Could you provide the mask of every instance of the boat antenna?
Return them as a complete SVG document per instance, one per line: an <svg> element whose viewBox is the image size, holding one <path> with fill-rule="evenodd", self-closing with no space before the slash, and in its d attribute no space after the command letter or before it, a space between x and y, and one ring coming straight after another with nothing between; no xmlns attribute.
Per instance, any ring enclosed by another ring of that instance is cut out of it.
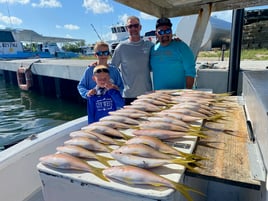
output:
<svg viewBox="0 0 268 201"><path fill-rule="evenodd" d="M10 22L11 27L12 26L12 22L10 14L10 12L8 4L8 0L6 0L7 9L8 13L8 15Z"/></svg>
<svg viewBox="0 0 268 201"><path fill-rule="evenodd" d="M91 24L92 27L95 32L100 40L102 41L102 39L96 30L93 24Z"/></svg>

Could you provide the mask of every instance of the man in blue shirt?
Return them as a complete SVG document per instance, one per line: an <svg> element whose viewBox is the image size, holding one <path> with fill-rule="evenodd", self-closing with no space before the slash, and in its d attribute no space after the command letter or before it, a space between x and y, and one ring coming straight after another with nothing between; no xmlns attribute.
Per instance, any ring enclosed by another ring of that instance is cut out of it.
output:
<svg viewBox="0 0 268 201"><path fill-rule="evenodd" d="M182 41L178 40L172 40L172 24L168 18L161 18L157 20L156 27L156 35L159 42L154 45L151 50L150 57L150 62L151 68L153 75L153 82L154 90L167 89L182 89L186 88L188 89L192 89L194 81L196 74L195 63L195 59L193 54L189 46Z"/></svg>

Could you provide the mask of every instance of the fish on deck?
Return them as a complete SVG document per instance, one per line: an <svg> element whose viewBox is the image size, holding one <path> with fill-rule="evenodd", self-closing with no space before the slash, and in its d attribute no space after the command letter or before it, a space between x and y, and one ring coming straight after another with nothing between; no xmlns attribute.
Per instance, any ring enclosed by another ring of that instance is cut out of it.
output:
<svg viewBox="0 0 268 201"><path fill-rule="evenodd" d="M87 162L79 158L72 156L68 154L58 153L54 153L56 154L52 154L44 156L39 158L39 161L44 165L59 169L63 169L74 170L90 172L91 173L103 180L106 181L110 181L102 174L103 169L99 168L97 168L88 164Z"/></svg>
<svg viewBox="0 0 268 201"><path fill-rule="evenodd" d="M186 159L190 159L201 160L205 158L192 154L183 152L165 143L159 139L155 137L151 136L136 136L132 138L125 142L125 144L140 144L142 143L152 147L153 148L163 153L184 157Z"/></svg>
<svg viewBox="0 0 268 201"><path fill-rule="evenodd" d="M180 192L187 200L188 201L193 201L193 200L189 193L191 191L199 194L204 195L204 194L192 188L182 184L173 181L161 176L156 174L151 171L146 170L141 168L128 165L124 165L120 166L117 166L108 168L104 170L103 169L103 174L107 177L111 179L112 179L126 183L130 185L149 185L157 187L165 187L172 188Z"/></svg>
<svg viewBox="0 0 268 201"><path fill-rule="evenodd" d="M76 138L72 138L64 142L64 145L70 145L79 146L84 148L88 150L95 151L104 152L108 152L108 153L112 151L112 149L106 145L100 143L96 141L86 137L74 137Z"/></svg>
<svg viewBox="0 0 268 201"><path fill-rule="evenodd" d="M66 153L76 157L87 159L95 159L102 163L104 165L108 167L110 167L109 163L106 161L113 160L112 158L107 157L99 155L98 155L95 153L81 147L73 145L65 145L63 146L59 146L55 149L59 152L62 153Z"/></svg>

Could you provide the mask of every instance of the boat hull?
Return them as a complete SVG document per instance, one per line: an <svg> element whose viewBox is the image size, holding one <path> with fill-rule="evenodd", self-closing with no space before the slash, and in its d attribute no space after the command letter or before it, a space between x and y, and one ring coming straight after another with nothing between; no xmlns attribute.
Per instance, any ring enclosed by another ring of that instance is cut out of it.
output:
<svg viewBox="0 0 268 201"><path fill-rule="evenodd" d="M35 136L30 137L4 151L0 152L0 190L1 200L10 201L30 201L36 194L41 192L41 183L36 166L39 162L39 157L49 154L54 153L57 146L61 145L65 140L69 139L69 133L73 131L78 130L83 126L87 125L87 116L74 120L43 132Z"/></svg>

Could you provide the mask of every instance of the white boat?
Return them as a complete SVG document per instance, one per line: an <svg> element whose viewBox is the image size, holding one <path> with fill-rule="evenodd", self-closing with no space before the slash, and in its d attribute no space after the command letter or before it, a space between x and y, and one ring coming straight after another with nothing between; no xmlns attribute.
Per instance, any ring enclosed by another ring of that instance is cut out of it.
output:
<svg viewBox="0 0 268 201"><path fill-rule="evenodd" d="M127 27L124 25L113 25L112 27L111 25L111 29L112 35L111 40L105 41L109 44L109 48L111 52L112 55L116 47L120 42L127 41L129 36L127 31Z"/></svg>
<svg viewBox="0 0 268 201"><path fill-rule="evenodd" d="M128 40L129 36L126 25L121 25L117 24L117 25L110 26L112 35L111 36L111 40L108 40L106 41L108 44L112 55L117 45L120 43ZM150 32L146 32L143 38L145 40L149 40L155 43L156 41L155 31L148 31ZM90 51L85 54L92 54L94 46L94 44L91 46L86 48ZM95 31L96 31L93 25L92 25ZM100 35L96 32L98 36Z"/></svg>
<svg viewBox="0 0 268 201"><path fill-rule="evenodd" d="M82 117L51 129L41 133L35 136L31 136L17 144L1 152L0 153L0 181L1 185L0 192L0 196L1 200L10 201L43 201L43 198L41 188L41 183L36 166L38 163L40 157L48 154L55 153L55 147L61 145L65 140L69 138L70 132L77 130L86 125L87 125L87 117Z"/></svg>
<svg viewBox="0 0 268 201"><path fill-rule="evenodd" d="M43 36L31 30L7 29L0 29L0 59L16 59L39 58L50 58L55 57L64 58L77 57L78 54L71 52L65 52L59 48L58 43L74 42L81 41L81 39L74 39L54 37L49 37Z"/></svg>
<svg viewBox="0 0 268 201"><path fill-rule="evenodd" d="M41 189L42 185L37 169L38 159L42 156L52 153L55 153L55 148L60 145L69 138L69 133L73 131L78 130L87 124L87 117L83 117L75 120L28 138L17 144L1 152L0 153L0 194L1 200L10 201L43 201L44 199ZM254 123L252 125L255 132L253 137L256 137L255 146L259 146L263 156L264 163L267 164L267 137L267 93L267 72L259 72L248 72L248 77L244 79L243 88L243 95L247 102L247 112L250 121ZM267 174L266 170L267 166L263 166L264 178L261 183L261 191L249 190L240 191L241 189L235 188L230 184L228 188L219 184L212 186L208 180L203 186L211 194L206 198L199 199L209 201L213 200L220 201L227 200L232 201L236 200L243 201L247 201L251 200L258 201L268 201ZM106 195L106 199L113 198L113 193ZM183 13L188 11L182 6L180 6L184 9L179 11ZM143 197L144 200L157 200ZM192 183L197 185L197 179ZM198 3L198 9L200 1L192 1ZM250 82L250 78L253 78L254 82ZM173 197L172 200L178 200L178 198ZM258 174L254 174L255 178L259 176ZM116 200L122 200L119 196ZM219 8L224 4L220 4ZM58 186L55 186L56 191ZM132 3L133 1L126 1ZM220 159L224 160L228 159Z"/></svg>
<svg viewBox="0 0 268 201"><path fill-rule="evenodd" d="M91 181L95 184L92 186L100 186L100 189L94 191L99 193L98 199L102 200L110 194L106 195L102 193L103 189L109 189L109 192L113 192L119 194L123 191L126 192L123 196L137 200L141 197L149 196L149 197L170 199L176 192L168 188L163 192L149 188L145 188L138 191L133 194L133 187L115 183L101 181L100 179L96 181L96 177L92 174L84 172L79 174L74 172L58 171L52 168L47 167L39 163L39 158L43 156L56 153L56 146L62 146L70 137L70 132L79 130L87 125L87 116L85 116L48 130L37 135L33 135L13 146L1 152L0 153L0 180L1 186L0 190L1 198L6 201L32 201L73 200L77 192L81 191L77 200L81 201L86 199L92 192L87 188ZM181 177L185 167L177 165L171 164L167 167L173 168L175 172L171 172L167 177L178 182ZM185 148L185 151L191 153L194 149L197 137L189 137L179 143L184 142L191 147ZM78 185L78 186L68 185L72 180L76 180ZM53 187L55 185L62 186L60 191L59 191ZM65 178L69 177L64 181L58 180L57 178ZM164 171L165 169L158 168L158 172ZM56 178L56 183L50 181L51 177L53 181ZM129 128L124 132L130 132ZM95 167L97 163L92 162ZM89 184L85 185L87 180ZM72 193L74 189L76 193Z"/></svg>
<svg viewBox="0 0 268 201"><path fill-rule="evenodd" d="M56 146L62 146L66 140L70 139L69 133L79 130L87 125L87 116L85 116L61 125L36 135L31 136L17 144L1 152L0 153L0 180L1 186L0 190L1 200L10 201L74 201L72 200L82 201L94 195L91 199L96 200L103 201L108 199L112 201L123 200L128 200L138 201L145 198L149 201L161 200L164 201L185 201L184 197L178 192L168 188L160 191L147 186L141 188L116 182L105 182L90 173L69 172L47 167L39 163L39 158L46 155L56 153ZM183 176L184 169L178 169L178 166L172 164L162 169L159 168L155 171L159 174L164 174L167 178L184 183L195 188L201 189L207 193L207 201L211 199L218 201L225 201L227 196L229 201L251 201L253 197L255 201L267 201L266 197L260 196L268 192L265 189L265 182L261 182L261 190L250 189L238 187L219 182L215 182L207 180L200 180L187 176ZM261 109L268 110L262 104L265 99L266 95L263 100L258 97L259 92L258 85L256 91L252 92L253 87L251 85L265 80L262 72L256 73L249 72L243 87L246 89L244 95L247 102L246 109L251 118L252 122L258 121L261 115L254 117L256 109L257 113ZM190 148L184 148L191 153L194 149L196 141L184 139L178 143L181 144L190 145ZM260 176L265 181L265 175L258 175L258 165L255 163L254 175L258 180ZM260 161L259 156L254 155L255 144L250 144L250 149L255 160ZM205 197L195 194L193 197L195 201L203 201ZM257 130L265 127L268 128L264 121L261 125L254 126ZM92 162L95 167L99 163ZM227 193L224 197L220 193ZM249 80L253 77L253 83ZM237 199L238 194L242 197ZM267 79L268 73L265 73ZM262 78L259 81L260 74ZM110 165L117 165L113 163ZM258 106L255 105L256 101ZM169 173L166 168L171 172Z"/></svg>
<svg viewBox="0 0 268 201"><path fill-rule="evenodd" d="M38 161L40 157L56 153L56 147L64 145L64 142L70 139L70 132L79 130L87 125L87 116L86 116L56 127L36 135L31 136L17 144L1 152L0 153L0 176L1 190L0 188L1 199L8 201L53 201L64 200L72 201L79 191L79 198L75 199L81 201L87 199L93 191L98 194L98 200L106 200L110 193L116 194L113 200L118 200L117 196L134 199L138 201L142 197L170 200L174 195L180 196L179 192L173 191L170 187L163 191L149 187L137 189L130 186L118 183L109 182L96 178L93 174L85 172L79 173L72 171L71 172L58 170L45 166ZM170 164L165 167L160 167L155 170L159 175L168 168L173 171L163 174L168 178L177 182L181 180L185 167L174 164ZM177 144L187 143L187 148L182 148L183 152L192 153L198 138L194 136L189 136ZM98 167L98 162L90 161L93 166ZM127 129L123 132L127 133L131 132L131 129ZM114 161L110 165L118 165L118 162ZM55 185L59 187L60 191L54 188ZM109 191L106 195L103 190ZM63 182L60 178L66 178ZM76 185L72 185L74 180ZM89 187L92 183L93 188ZM13 192L16 188L16 193ZM136 189L135 193L132 192ZM99 189L94 189L99 187Z"/></svg>

